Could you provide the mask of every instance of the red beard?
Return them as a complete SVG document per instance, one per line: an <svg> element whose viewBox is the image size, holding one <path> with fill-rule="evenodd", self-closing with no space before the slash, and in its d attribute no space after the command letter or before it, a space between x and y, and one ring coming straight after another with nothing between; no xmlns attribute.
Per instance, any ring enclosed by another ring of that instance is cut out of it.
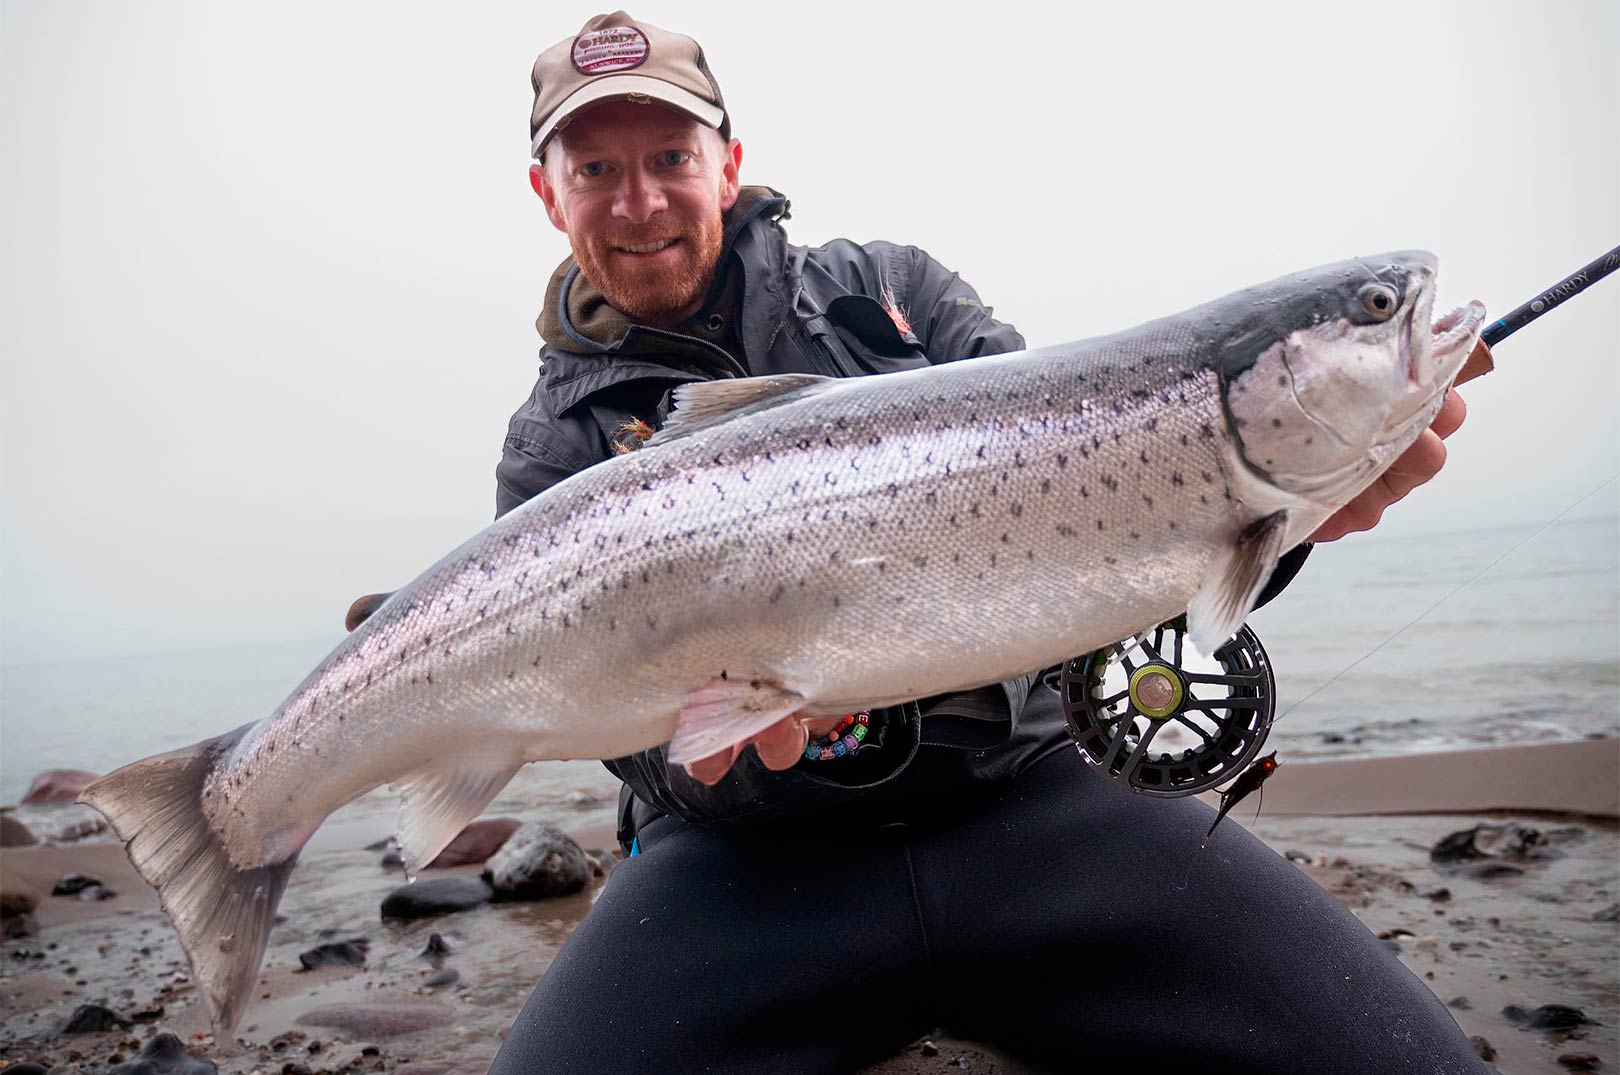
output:
<svg viewBox="0 0 1620 1075"><path fill-rule="evenodd" d="M626 234L579 241L570 236L570 243L581 272L602 291L612 306L637 321L649 323L668 322L693 312L706 296L713 281L723 242L723 224L718 216L698 230L686 229L672 236L668 228L648 228L645 235ZM672 248L644 260L639 256L620 252L617 248L666 238L678 239Z"/></svg>

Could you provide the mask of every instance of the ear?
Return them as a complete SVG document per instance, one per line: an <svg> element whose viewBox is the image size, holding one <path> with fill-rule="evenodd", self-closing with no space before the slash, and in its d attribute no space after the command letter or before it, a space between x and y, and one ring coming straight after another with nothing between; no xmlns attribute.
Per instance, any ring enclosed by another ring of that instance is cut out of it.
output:
<svg viewBox="0 0 1620 1075"><path fill-rule="evenodd" d="M740 188L739 179L740 166L742 158L742 147L739 140L733 139L725 146L724 155L720 204L722 211L729 210L735 203L738 197Z"/></svg>
<svg viewBox="0 0 1620 1075"><path fill-rule="evenodd" d="M532 188L543 202L549 219L558 230L567 231L565 219L560 207L555 188L551 184L541 164L537 162L530 165L529 176Z"/></svg>

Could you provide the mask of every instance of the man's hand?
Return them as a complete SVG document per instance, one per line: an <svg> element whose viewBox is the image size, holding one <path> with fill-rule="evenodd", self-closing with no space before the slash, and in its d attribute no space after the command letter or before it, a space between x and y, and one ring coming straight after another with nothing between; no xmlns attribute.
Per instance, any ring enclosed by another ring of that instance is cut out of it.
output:
<svg viewBox="0 0 1620 1075"><path fill-rule="evenodd" d="M1353 532L1369 530L1376 525L1387 508L1436 475L1445 463L1446 449L1443 441L1459 428L1466 415L1466 405L1453 386L1430 426L1418 439L1379 479L1323 523L1307 540L1314 542L1332 541ZM1477 343L1456 384L1489 371L1492 362L1489 350L1482 341Z"/></svg>
<svg viewBox="0 0 1620 1075"><path fill-rule="evenodd" d="M711 786L717 783L728 771L747 746L753 744L761 760L771 770L784 770L794 765L803 754L811 736L820 736L837 726L843 718L839 716L804 718L789 716L752 737L724 750L692 762L685 767L689 775L700 783Z"/></svg>

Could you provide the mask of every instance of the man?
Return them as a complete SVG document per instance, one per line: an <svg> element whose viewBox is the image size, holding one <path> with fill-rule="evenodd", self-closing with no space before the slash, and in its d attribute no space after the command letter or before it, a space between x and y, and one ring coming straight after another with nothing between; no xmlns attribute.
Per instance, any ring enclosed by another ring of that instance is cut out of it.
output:
<svg viewBox="0 0 1620 1075"><path fill-rule="evenodd" d="M1353 917L1293 867L1236 827L1198 853L1211 813L1199 802L1138 798L1086 770L1069 743L1050 673L805 727L793 718L687 769L666 765L661 747L608 763L625 782L619 838L634 854L618 867L512 1027L493 1071L845 1072L879 1061L939 1024L1061 1071L1154 1059L1199 1072L1484 1072L1447 1011ZM738 182L743 152L698 44L615 11L541 54L535 65L531 179L552 223L567 234L574 254L554 273L539 321L543 368L531 397L512 417L498 474L498 510L504 513L568 475L636 445L665 415L670 389L689 380L794 372L854 377L1023 348L1017 331L995 320L969 286L917 248L840 240L812 250L787 243L785 197ZM1319 541L1373 525L1383 509L1438 471L1463 405L1453 394L1430 433L1374 488L1322 527ZM1308 545L1287 555L1264 595L1275 595L1304 561ZM854 751L817 746L830 734Z"/></svg>

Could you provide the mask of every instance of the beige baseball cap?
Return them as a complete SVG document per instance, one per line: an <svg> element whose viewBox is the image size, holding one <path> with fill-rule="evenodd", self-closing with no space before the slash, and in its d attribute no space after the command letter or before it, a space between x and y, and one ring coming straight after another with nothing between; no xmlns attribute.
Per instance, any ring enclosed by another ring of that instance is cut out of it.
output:
<svg viewBox="0 0 1620 1075"><path fill-rule="evenodd" d="M698 43L690 37L666 31L631 17L623 10L590 18L577 35L551 46L539 55L531 73L536 98L531 115L531 153L538 160L549 140L582 110L605 101L630 99L657 102L676 109L730 138L730 123L721 94Z"/></svg>

